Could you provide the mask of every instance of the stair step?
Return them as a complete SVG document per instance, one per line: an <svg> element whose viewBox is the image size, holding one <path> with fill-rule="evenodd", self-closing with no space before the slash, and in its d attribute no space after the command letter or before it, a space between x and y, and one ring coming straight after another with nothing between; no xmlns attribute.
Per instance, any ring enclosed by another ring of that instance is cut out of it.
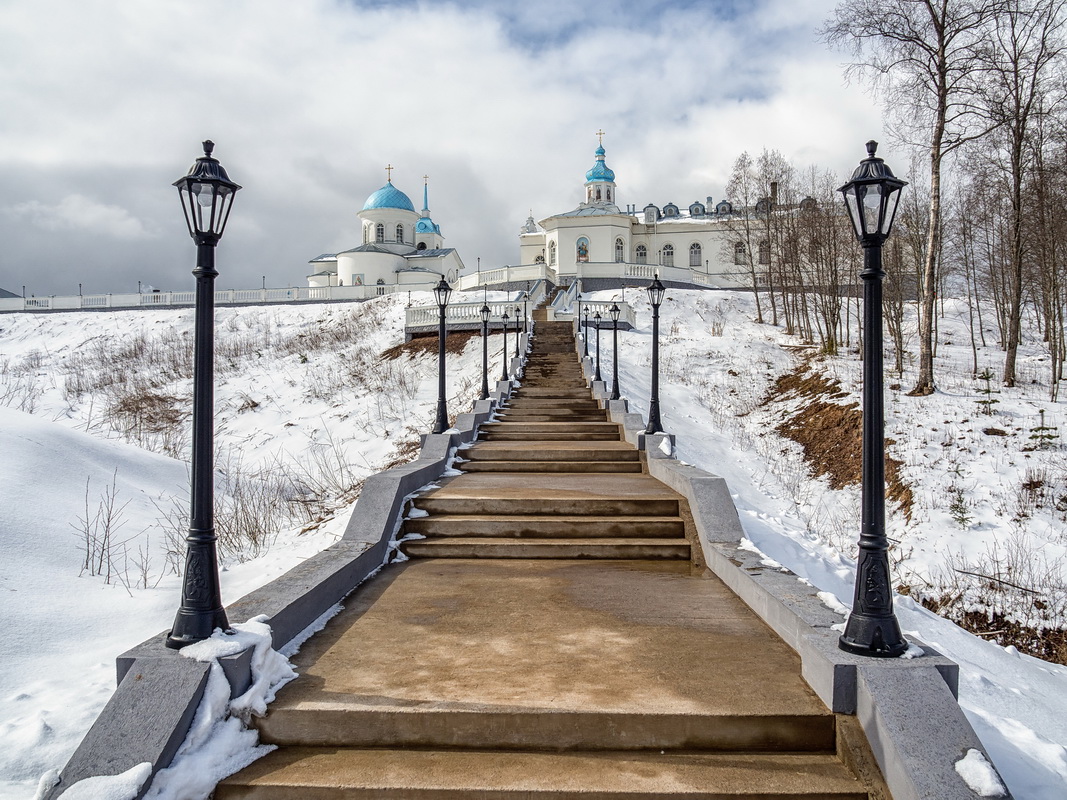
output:
<svg viewBox="0 0 1067 800"><path fill-rule="evenodd" d="M400 548L410 557L439 558L589 559L689 559L691 554L690 545L686 539L618 538L608 540L596 538L538 539L534 540L498 537L467 537L458 536L441 539L421 539L404 542Z"/></svg>
<svg viewBox="0 0 1067 800"><path fill-rule="evenodd" d="M478 441L493 441L530 442L543 441L547 442L558 441L619 441L619 433L578 432L534 432L524 433L517 431L511 432L491 431L479 434Z"/></svg>
<svg viewBox="0 0 1067 800"><path fill-rule="evenodd" d="M626 442L613 442L605 444L585 445L565 442L546 442L536 445L521 447L506 443L480 442L469 448L464 449L460 454L462 458L471 461L499 460L504 459L511 461L559 461L574 462L607 461L640 462L640 453Z"/></svg>
<svg viewBox="0 0 1067 800"><path fill-rule="evenodd" d="M506 516L530 516L552 515L591 517L616 515L623 516L677 516L679 512L678 501L672 498L638 496L621 498L555 497L536 496L530 497L515 496L447 497L428 495L415 498L413 502L414 506L432 515L453 514L497 515Z"/></svg>
<svg viewBox="0 0 1067 800"><path fill-rule="evenodd" d="M582 797L587 800L632 800L636 798L700 798L704 800L772 800L798 799L857 800L868 798L864 789L833 756L826 754L688 754L636 752L570 753L427 750L295 748L273 752L221 783L215 793L216 800L291 800L357 800L363 798L432 798L438 800Z"/></svg>
<svg viewBox="0 0 1067 800"><path fill-rule="evenodd" d="M404 532L433 536L460 536L576 538L610 537L679 538L684 536L684 524L680 517L620 516L601 517L553 515L533 515L511 516L466 514L462 515L442 515L412 518L404 521Z"/></svg>
<svg viewBox="0 0 1067 800"><path fill-rule="evenodd" d="M536 423L522 422L508 422L499 421L482 424L478 431L493 432L525 431L536 432L586 432L590 433L607 432L619 433L620 428L617 423L605 421L577 422L553 421Z"/></svg>
<svg viewBox="0 0 1067 800"><path fill-rule="evenodd" d="M470 460L457 465L463 472L470 473L482 472L505 473L513 472L562 473L642 473L642 464L638 461L585 461L515 460Z"/></svg>

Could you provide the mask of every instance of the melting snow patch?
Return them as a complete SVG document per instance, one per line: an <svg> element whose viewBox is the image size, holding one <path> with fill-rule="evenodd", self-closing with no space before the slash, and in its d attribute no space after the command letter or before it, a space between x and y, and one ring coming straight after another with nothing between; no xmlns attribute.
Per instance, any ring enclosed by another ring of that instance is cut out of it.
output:
<svg viewBox="0 0 1067 800"><path fill-rule="evenodd" d="M670 457L672 453L672 446L669 437L664 436L661 440L659 445L659 449L668 457Z"/></svg>
<svg viewBox="0 0 1067 800"><path fill-rule="evenodd" d="M138 794L145 781L150 777L152 770L151 762L143 762L118 775L89 777L77 782L65 791L62 796L71 800L133 800Z"/></svg>
<svg viewBox="0 0 1067 800"><path fill-rule="evenodd" d="M926 655L925 650L921 647L909 641L908 644L907 650L898 657L902 659L911 659L923 657Z"/></svg>
<svg viewBox="0 0 1067 800"><path fill-rule="evenodd" d="M429 516L429 513L423 509L412 507L407 514L407 518L410 519L420 518Z"/></svg>
<svg viewBox="0 0 1067 800"><path fill-rule="evenodd" d="M817 596L824 605L831 610L843 616L848 616L850 610L842 603L838 599L833 593L826 591L818 591Z"/></svg>
<svg viewBox="0 0 1067 800"><path fill-rule="evenodd" d="M955 763L955 770L967 784L971 790L981 797L1005 797L1007 792L1005 787L993 766L980 751L971 748L962 759Z"/></svg>

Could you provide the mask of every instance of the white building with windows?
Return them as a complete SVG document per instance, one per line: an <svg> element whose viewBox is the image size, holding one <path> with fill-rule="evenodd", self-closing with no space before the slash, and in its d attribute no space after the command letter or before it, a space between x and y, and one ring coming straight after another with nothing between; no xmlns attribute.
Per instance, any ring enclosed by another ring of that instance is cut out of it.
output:
<svg viewBox="0 0 1067 800"><path fill-rule="evenodd" d="M314 270L308 277L309 287L356 286L379 286L377 293L383 294L399 289L428 288L439 281L442 276L452 284L456 282L464 266L456 250L444 247L444 239L439 225L431 219L428 201L428 186L424 177L424 196L422 212L416 212L410 198L391 183L391 174L386 184L369 196L358 215L362 232L362 244L343 252L322 254L309 261Z"/></svg>
<svg viewBox="0 0 1067 800"><path fill-rule="evenodd" d="M540 265L553 282L566 284L576 280L650 278L658 271L664 281L737 289L751 284L748 255L730 231L729 220L736 218L733 204L724 200L713 206L711 196L704 202L696 201L683 210L671 202L660 208L651 203L639 211L634 204L620 210L615 174L606 164L606 152L601 143L595 151L595 162L585 175L583 199L575 209L535 221L532 213L520 231L520 266Z"/></svg>

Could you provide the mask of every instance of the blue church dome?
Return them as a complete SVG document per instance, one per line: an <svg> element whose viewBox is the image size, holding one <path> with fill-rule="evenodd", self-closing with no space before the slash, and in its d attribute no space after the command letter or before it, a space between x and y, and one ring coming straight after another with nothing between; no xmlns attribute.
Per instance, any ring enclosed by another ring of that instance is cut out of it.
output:
<svg viewBox="0 0 1067 800"><path fill-rule="evenodd" d="M362 210L368 210L384 208L390 208L401 209L414 212L415 210L411 201L407 195L393 186L390 182L369 196Z"/></svg>
<svg viewBox="0 0 1067 800"><path fill-rule="evenodd" d="M605 163L605 151L601 144L595 152L596 158L596 162L590 170L586 172L586 182L600 181L607 182L614 182L615 178L615 173Z"/></svg>

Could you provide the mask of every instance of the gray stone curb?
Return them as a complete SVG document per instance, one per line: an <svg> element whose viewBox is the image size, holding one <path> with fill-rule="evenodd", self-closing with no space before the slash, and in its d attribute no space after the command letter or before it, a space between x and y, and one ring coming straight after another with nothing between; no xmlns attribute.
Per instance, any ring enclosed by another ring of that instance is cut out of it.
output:
<svg viewBox="0 0 1067 800"><path fill-rule="evenodd" d="M454 428L443 434L425 434L418 459L367 478L341 540L226 607L228 619L236 621L266 614L275 650L284 646L345 597L384 563L392 537L398 529L408 497L443 474L456 447L473 441L479 425L488 420L513 389L513 381L498 381L489 399L476 401L472 412L459 414ZM210 665L183 657L165 646L166 630L116 657L117 689L61 772L61 781L45 795L45 800L60 797L66 789L86 777L118 774L146 761L153 765L152 775L169 765L185 737L203 695ZM251 684L251 650L219 660L231 687L231 698L242 694ZM520 346L523 357L512 360L512 370L522 370L529 347L528 336L523 334ZM138 796L138 800L151 786L151 777Z"/></svg>

